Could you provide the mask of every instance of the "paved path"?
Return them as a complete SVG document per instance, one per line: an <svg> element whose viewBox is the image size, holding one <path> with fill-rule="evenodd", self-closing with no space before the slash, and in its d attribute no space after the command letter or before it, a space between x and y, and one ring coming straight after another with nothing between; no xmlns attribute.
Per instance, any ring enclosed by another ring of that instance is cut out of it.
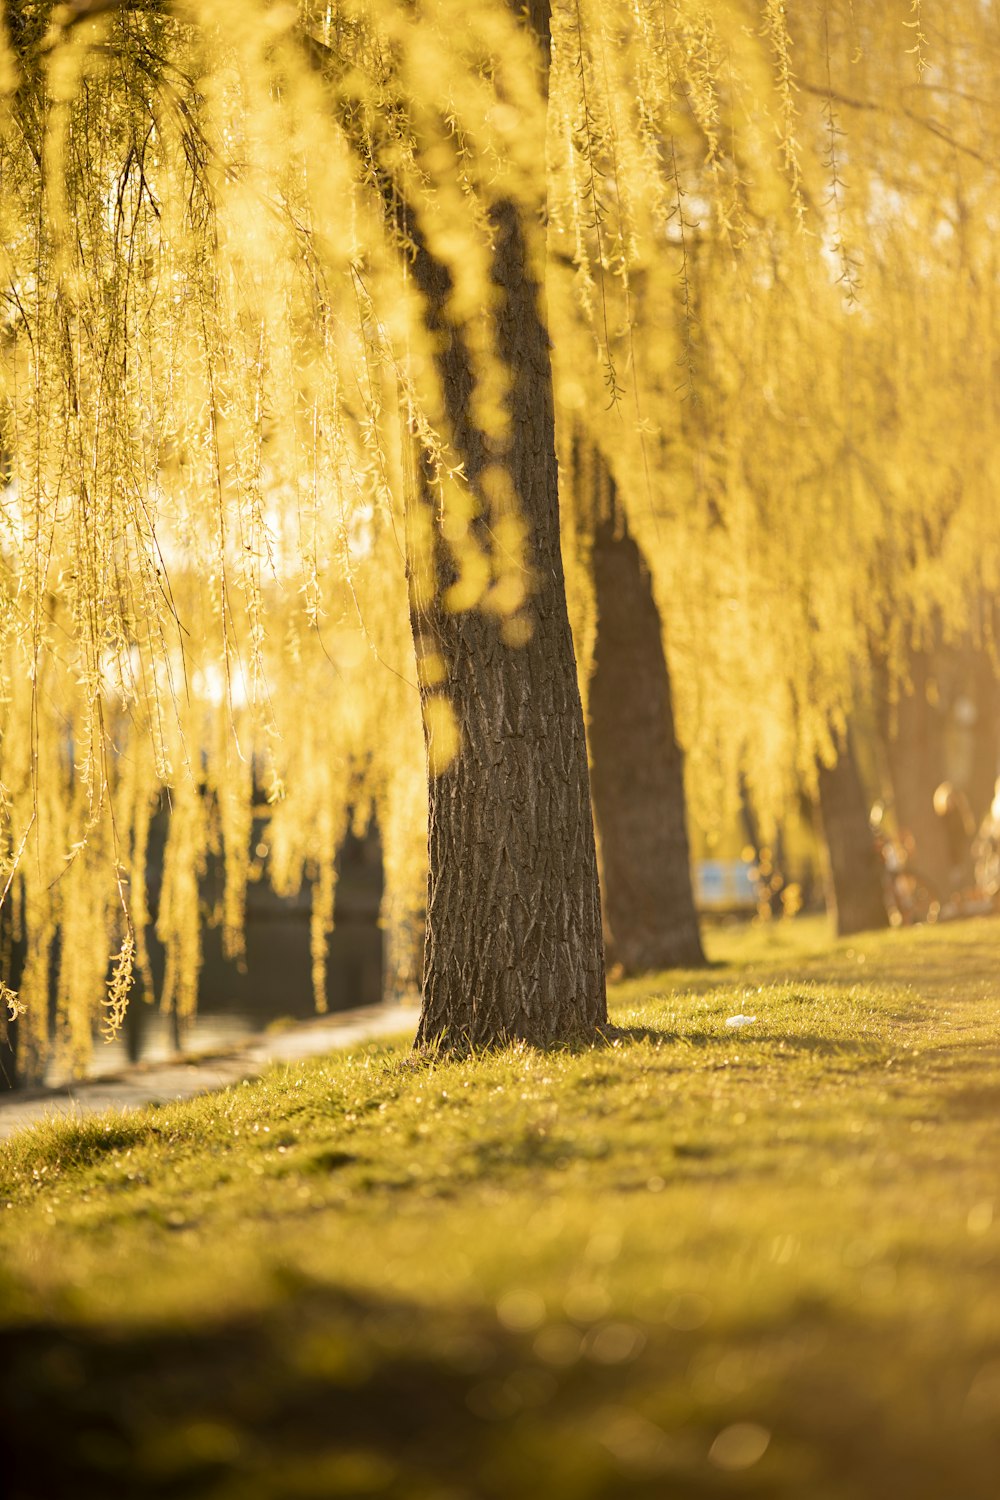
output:
<svg viewBox="0 0 1000 1500"><path fill-rule="evenodd" d="M375 1006L324 1016L272 1034L265 1034L229 1052L204 1057L180 1057L164 1063L145 1065L140 1063L119 1074L73 1083L63 1088L16 1091L0 1098L0 1140L45 1118L90 1116L110 1109L127 1110L189 1098L258 1076L272 1063L294 1061L386 1036L415 1031L419 1014L417 1006Z"/></svg>

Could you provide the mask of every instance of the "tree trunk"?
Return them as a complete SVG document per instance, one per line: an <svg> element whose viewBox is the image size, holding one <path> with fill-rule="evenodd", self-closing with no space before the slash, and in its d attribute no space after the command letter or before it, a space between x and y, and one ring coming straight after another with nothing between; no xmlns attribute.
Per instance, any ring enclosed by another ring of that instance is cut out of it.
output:
<svg viewBox="0 0 1000 1500"><path fill-rule="evenodd" d="M452 447L473 492L483 494L486 469L504 468L517 511L529 527L536 584L531 601L531 633L525 644L514 644L505 620L486 611L451 613L443 600L450 576L445 550L437 536L437 587L430 598L413 589L412 610L418 661L434 656L444 665L444 687L460 732L460 753L445 769L434 772L434 687L421 683L431 763L429 795L427 919L419 1043L483 1047L519 1038L539 1045L593 1035L606 1018L604 956L585 738L561 558L549 343L520 216L514 204L500 202L493 210L495 306L492 313L497 349L509 372L509 435L502 446L474 423L472 363L460 331L448 317L450 276L419 239L413 254L413 271L434 337ZM535 31L546 66L549 48L549 7L534 0L527 6L509 1Z"/></svg>
<svg viewBox="0 0 1000 1500"><path fill-rule="evenodd" d="M676 967L695 967L705 964L693 894L686 818L683 755L675 736L670 678L662 640L661 623L647 566L619 505L614 479L596 451L588 456L593 496L591 557L597 616L596 642L588 693L589 739L595 821L597 825L607 960L629 974Z"/></svg>
<svg viewBox="0 0 1000 1500"><path fill-rule="evenodd" d="M1000 687L995 666L989 652L982 647L970 646L963 653L965 695L972 712L972 722L964 728L970 740L965 788L975 823L979 825L988 811L996 790L996 781L1000 766L1000 741L997 734L1000 729Z"/></svg>
<svg viewBox="0 0 1000 1500"><path fill-rule="evenodd" d="M819 809L821 829L828 853L827 883L829 907L834 914L838 936L883 928L889 924L883 890L881 862L871 833L868 804L849 735L833 767L819 766Z"/></svg>
<svg viewBox="0 0 1000 1500"><path fill-rule="evenodd" d="M936 689L930 653L914 650L911 661L912 690L901 696L893 715L887 703L884 708L886 749L892 784L895 816L902 840L907 847L912 843L911 865L943 893L949 889L951 864L944 822L934 811L933 792L946 776L943 718L933 700Z"/></svg>
<svg viewBox="0 0 1000 1500"><path fill-rule="evenodd" d="M429 766L427 922L418 1044L434 1041L453 1047L489 1045L519 1038L538 1044L594 1035L606 1018L604 957L585 739L561 557L549 342L524 232L543 233L541 223L525 226L514 203L499 201L492 209L494 298L484 313L509 376L506 441L476 427L472 351L451 314L452 277L424 238L419 215L411 211L393 137L370 140L363 112L339 102L344 132L364 164L406 251L415 288L422 297L445 407L449 471L462 474L479 508L469 527L489 556L496 541L488 526L499 493L530 535L535 588L519 629L489 611L452 613L444 602L454 574L438 513L434 466L413 420L404 458L408 473L407 537L411 611ZM551 41L549 0L506 0L537 42L539 64L547 81ZM461 753L443 768L437 762L443 698L454 712ZM331 50L309 36L306 51L321 70L337 67ZM425 568L424 523L431 516L431 568ZM543 172L545 141L536 144Z"/></svg>

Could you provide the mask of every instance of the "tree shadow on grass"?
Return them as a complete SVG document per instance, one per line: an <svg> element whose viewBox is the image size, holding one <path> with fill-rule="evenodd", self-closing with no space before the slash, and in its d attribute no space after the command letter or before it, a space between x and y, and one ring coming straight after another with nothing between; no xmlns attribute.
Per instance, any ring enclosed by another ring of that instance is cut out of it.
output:
<svg viewBox="0 0 1000 1500"><path fill-rule="evenodd" d="M824 1055L880 1056L886 1051L882 1043L862 1038L848 1038L812 1033L780 1032L755 1025L745 1028L722 1030L703 1030L682 1032L639 1025L605 1027L601 1029L601 1042L611 1051L643 1043L659 1050L678 1043L706 1049L730 1047L740 1041L755 1045L779 1046L786 1050L803 1051Z"/></svg>
<svg viewBox="0 0 1000 1500"><path fill-rule="evenodd" d="M824 1306L790 1303L756 1322L726 1329L693 1321L681 1304L674 1323L556 1317L540 1323L525 1302L528 1331L513 1332L487 1310L359 1295L285 1273L260 1316L207 1321L202 1329L170 1331L39 1322L0 1330L0 1393L7 1431L2 1467L10 1500L104 1500L113 1495L135 1500L324 1500L369 1495L411 1500L430 1495L561 1500L657 1500L730 1494L792 1500L809 1491L872 1500L897 1492L919 1500L960 1493L964 1500L993 1500L1000 1447L996 1383L986 1378L998 1351L956 1350L953 1339L933 1343L919 1326L872 1326ZM692 1386L690 1371L723 1360L730 1386ZM733 1387L733 1372L763 1367L768 1377Z"/></svg>
<svg viewBox="0 0 1000 1500"><path fill-rule="evenodd" d="M601 1027L598 1033L597 1046L612 1049L622 1047L628 1044L639 1044L644 1043L658 1048L675 1044L683 1039L684 1034L674 1030L638 1025L621 1026L609 1024ZM691 1041L707 1041L707 1033L698 1033L691 1036Z"/></svg>

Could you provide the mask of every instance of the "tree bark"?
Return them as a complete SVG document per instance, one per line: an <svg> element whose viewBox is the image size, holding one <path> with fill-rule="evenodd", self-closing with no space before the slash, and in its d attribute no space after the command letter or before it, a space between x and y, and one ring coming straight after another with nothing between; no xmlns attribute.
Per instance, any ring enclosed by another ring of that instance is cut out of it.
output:
<svg viewBox="0 0 1000 1500"><path fill-rule="evenodd" d="M445 666L445 689L460 731L460 754L441 772L430 775L427 918L419 1043L482 1047L519 1039L540 1045L594 1035L607 1016L600 904L583 721L561 559L550 354L539 289L532 276L525 227L514 204L501 202L493 210L494 338L509 375L509 435L502 445L476 428L472 414L473 377L469 352L448 314L451 277L417 238L411 265L434 337L449 426L448 438L473 492L482 494L484 473L494 465L505 469L517 512L529 526L536 586L531 601L531 633L525 644L513 644L505 620L484 610L452 614L443 601L450 577L445 550L437 536L437 587L431 598L411 594L417 661L433 656ZM547 68L549 46L549 4L510 2L513 10L526 13ZM421 679L425 711L438 690ZM432 733L433 715L425 712L425 731Z"/></svg>
<svg viewBox="0 0 1000 1500"><path fill-rule="evenodd" d="M602 458L593 451L579 479L592 490L592 569L597 615L596 642L588 692L588 710L594 815L597 828L607 961L629 974L676 967L695 967L705 964L692 887L685 798L683 753L676 740L669 671L663 645L661 623L647 566L619 504L614 480Z"/></svg>
<svg viewBox="0 0 1000 1500"><path fill-rule="evenodd" d="M834 916L838 936L887 927L888 917L883 890L881 861L871 833L868 804L849 735L835 764L832 768L821 764L818 769L819 797L819 819L828 854L827 869L827 903Z"/></svg>

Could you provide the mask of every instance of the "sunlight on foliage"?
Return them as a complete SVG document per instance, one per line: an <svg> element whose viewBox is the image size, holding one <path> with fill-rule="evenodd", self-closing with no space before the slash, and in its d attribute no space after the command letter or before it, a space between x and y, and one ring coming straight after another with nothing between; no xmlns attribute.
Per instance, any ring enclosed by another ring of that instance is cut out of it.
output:
<svg viewBox="0 0 1000 1500"><path fill-rule="evenodd" d="M0 863L12 933L28 944L18 1001L26 1077L40 1073L50 1044L46 999L55 973L58 1045L73 1066L85 1067L95 1019L119 1023L132 971L149 974L147 859L154 819L170 816L155 927L168 952L164 1004L184 1016L195 1007L202 945L198 879L216 855L226 864L218 921L229 957L240 959L246 882L265 876L285 895L311 881L313 980L322 995L339 843L376 813L386 848L385 924L413 923L423 902L424 734L435 774L460 751L444 665L431 651L414 660L408 605L438 588L443 548L452 608L494 610L513 645L531 634L531 543L497 467L472 487L456 462L411 253L418 237L449 275L448 317L471 355L470 419L503 450L508 379L491 333L490 208L517 205L541 270L541 211L547 208L549 316L561 437L582 426L613 464L662 607L695 818L710 827L734 804L742 772L765 818L811 781L868 682L873 648L902 680L909 641L936 626L993 637L979 601L996 590L996 10L965 0L927 11L900 0L873 9L842 0L561 0L553 6L547 174L540 169L547 109L537 59L512 5L454 0L63 4L7 0L0 11ZM593 631L581 474L566 473L564 515L583 680ZM249 853L253 817L267 819L267 870ZM410 445L419 444L427 486L408 483ZM417 675L433 690L422 726Z"/></svg>

